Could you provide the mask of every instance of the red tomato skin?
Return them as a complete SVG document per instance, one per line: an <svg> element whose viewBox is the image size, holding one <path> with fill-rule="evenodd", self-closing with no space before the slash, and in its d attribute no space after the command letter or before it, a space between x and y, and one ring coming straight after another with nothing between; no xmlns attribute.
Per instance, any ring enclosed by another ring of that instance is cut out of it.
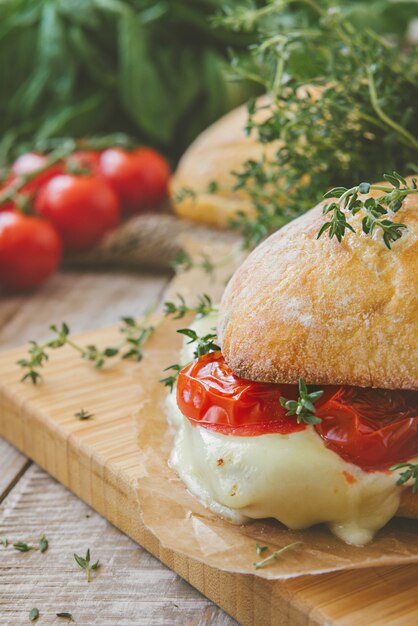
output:
<svg viewBox="0 0 418 626"><path fill-rule="evenodd" d="M391 466L418 456L418 392L360 388L343 386L325 386L323 395L315 404L316 414L322 421L313 427L327 446L345 460L359 466L365 471L386 470ZM226 435L253 436L270 433L285 434L306 428L305 424L297 424L295 416L285 416L285 412L280 405L280 396L296 400L299 388L295 385L277 385L243 380L234 375L218 351L204 356L185 367L179 374L177 386L177 402L181 411L193 425L199 425Z"/></svg>
<svg viewBox="0 0 418 626"><path fill-rule="evenodd" d="M277 385L265 383L255 383L236 377L225 362L221 353L217 351L206 355L188 365L179 374L177 385L177 402L181 411L193 424L198 425L227 434L234 434L242 436L264 434L270 432L285 434L306 429L305 423L297 424L295 417L286 416L286 410L280 405L280 395L292 399L297 399L297 387L289 385Z"/></svg>
<svg viewBox="0 0 418 626"><path fill-rule="evenodd" d="M72 251L81 251L90 249L98 243L104 234L116 226L120 216L120 206L118 198L108 183L99 176L84 176L62 175L53 179L42 188L36 200L35 207L38 214L50 220L57 229L63 240L65 249Z"/></svg>
<svg viewBox="0 0 418 626"><path fill-rule="evenodd" d="M155 208L167 197L168 183L170 175L170 169L166 160L157 152L149 148L140 148L132 152L128 152L119 148L111 148L102 153L100 161L100 168L103 175L110 183L120 198L126 213L131 214L140 213Z"/></svg>
<svg viewBox="0 0 418 626"><path fill-rule="evenodd" d="M47 161L47 156L34 152L28 152L18 157L11 167L12 180L14 180L18 177L29 173L45 165ZM63 164L57 162L41 173L24 186L23 190L27 192L34 193L38 192L43 185L56 176L62 173L63 169Z"/></svg>
<svg viewBox="0 0 418 626"><path fill-rule="evenodd" d="M62 254L62 242L55 228L45 220L13 212L2 212L0 216L0 285L10 291L24 291L32 289L42 284L55 272L59 265Z"/></svg>
<svg viewBox="0 0 418 626"><path fill-rule="evenodd" d="M29 152L19 156L12 165L8 176L4 182L0 193L6 191L10 186L14 184L19 177L29 173L43 166L47 160L47 157L39 153ZM27 202L31 202L32 198L36 195L41 187L54 177L62 173L63 169L62 163L56 163L43 172L38 175L20 189L17 193L21 198ZM0 205L0 211L19 210L19 207L12 199Z"/></svg>
<svg viewBox="0 0 418 626"><path fill-rule="evenodd" d="M74 172L71 171L72 168L79 168L83 170L88 170L84 173L89 174L93 174L100 175L100 158L101 152L96 150L80 150L75 152L69 156L66 162L67 168L70 174Z"/></svg>
<svg viewBox="0 0 418 626"><path fill-rule="evenodd" d="M327 446L346 460L360 466L366 470L385 469L397 463L411 459L418 454L418 392L348 387L336 387L327 399L318 408L315 414L323 420L315 426L316 431L324 440Z"/></svg>

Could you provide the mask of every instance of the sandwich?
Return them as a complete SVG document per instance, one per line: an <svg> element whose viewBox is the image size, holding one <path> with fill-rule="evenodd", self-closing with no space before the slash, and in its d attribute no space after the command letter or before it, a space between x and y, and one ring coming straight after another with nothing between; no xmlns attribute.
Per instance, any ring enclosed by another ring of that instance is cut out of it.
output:
<svg viewBox="0 0 418 626"><path fill-rule="evenodd" d="M189 490L215 513L239 525L253 519L274 518L291 529L304 529L323 522L343 541L360 546L370 542L377 531L396 515L418 518L418 367L418 197L414 193L405 197L401 206L391 218L403 228L402 235L388 247L377 230L362 231L362 214L355 212L343 240L317 236L324 224L323 203L275 233L253 251L234 274L225 291L216 320L213 314L194 323L201 336L217 325L217 339L213 350L196 359L183 353L183 362L189 362L179 373L175 399L170 401L177 430L171 463Z"/></svg>

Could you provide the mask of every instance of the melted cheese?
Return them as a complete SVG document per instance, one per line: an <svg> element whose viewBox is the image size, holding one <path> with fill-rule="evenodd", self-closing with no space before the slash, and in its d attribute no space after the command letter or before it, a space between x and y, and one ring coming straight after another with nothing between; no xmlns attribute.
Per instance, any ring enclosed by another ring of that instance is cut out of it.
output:
<svg viewBox="0 0 418 626"><path fill-rule="evenodd" d="M327 448L311 425L302 431L286 435L274 434L246 437L224 435L199 426L192 426L179 410L173 392L167 400L169 419L177 431L170 462L191 493L217 514L237 524L244 523L251 519L275 518L291 529L302 529L321 522L327 523L333 533L347 543L364 546L395 514L400 502L401 490L395 483L397 476L392 472L365 472L359 467L345 461L337 454ZM202 335L214 327L214 317L194 323L194 327ZM191 359L190 346L184 346L182 356L184 362Z"/></svg>

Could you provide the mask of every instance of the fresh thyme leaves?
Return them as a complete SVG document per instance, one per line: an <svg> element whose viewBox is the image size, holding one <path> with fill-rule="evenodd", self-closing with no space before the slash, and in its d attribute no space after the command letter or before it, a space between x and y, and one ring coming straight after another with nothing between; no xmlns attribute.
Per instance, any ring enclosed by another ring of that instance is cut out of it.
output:
<svg viewBox="0 0 418 626"><path fill-rule="evenodd" d="M31 610L29 613L29 620L32 622L36 621L39 617L39 610L35 607L31 609Z"/></svg>
<svg viewBox="0 0 418 626"><path fill-rule="evenodd" d="M258 543L256 543L256 551L257 555L261 555L264 551L268 550L268 546L262 546Z"/></svg>
<svg viewBox="0 0 418 626"><path fill-rule="evenodd" d="M14 549L21 552L28 552L34 550L36 550L36 547L28 544L25 542L20 541L14 543L13 546Z"/></svg>
<svg viewBox="0 0 418 626"><path fill-rule="evenodd" d="M84 558L74 553L74 558L80 568L85 570L87 575L87 582L90 583L91 579L91 572L97 570L99 566L99 560L91 564L90 549L87 549L86 555Z"/></svg>
<svg viewBox="0 0 418 626"><path fill-rule="evenodd" d="M7 538L5 537L1 539L1 543L5 549L6 548L7 548L9 544L9 542Z"/></svg>
<svg viewBox="0 0 418 626"><path fill-rule="evenodd" d="M214 351L220 350L220 347L213 342L216 340L216 333L211 333L207 334L201 337L192 329L188 328L183 329L179 329L175 332L177 332L184 335L190 339L187 344L196 343L196 346L193 353L194 358L198 358L204 355Z"/></svg>
<svg viewBox="0 0 418 626"><path fill-rule="evenodd" d="M203 252L194 260L188 253L182 250L177 253L171 261L171 265L176 272L186 272L195 268L200 268L207 274L211 276L219 269L227 265L232 261L233 261L237 253L242 247L240 244L239 247L233 248L229 253L222 256L215 261L207 254Z"/></svg>
<svg viewBox="0 0 418 626"><path fill-rule="evenodd" d="M214 351L220 350L220 347L215 343L216 337L216 333L210 333L200 337L196 332L196 331L190 328L177 329L177 332L189 338L188 344L197 343L193 353L193 357L197 358ZM187 365L173 364L164 369L164 371L173 371L173 373L166 377L159 379L161 383L172 391L177 380L179 372Z"/></svg>
<svg viewBox="0 0 418 626"><path fill-rule="evenodd" d="M73 618L71 613L67 612L58 612L60 613L56 613L56 616L60 618L65 618L71 621L73 621Z"/></svg>
<svg viewBox="0 0 418 626"><path fill-rule="evenodd" d="M270 555L263 559L257 562L254 562L254 566L256 570L262 568L266 565L275 560L287 551L295 548L302 543L298 541L290 544L274 552Z"/></svg>
<svg viewBox="0 0 418 626"><path fill-rule="evenodd" d="M323 224L317 236L318 239L327 231L330 239L335 236L340 243L347 229L356 232L347 219L347 214L355 215L360 212L364 215L361 226L364 233L372 235L376 228L381 228L383 240L387 248L391 250L391 244L401 238L403 230L408 227L404 224L393 222L388 218L389 212L396 213L401 207L403 202L407 195L418 193L416 178L412 180L411 187L400 174L395 172L391 175L385 173L384 177L392 187L364 182L351 188L339 187L331 189L324 197L337 197L338 200L324 206L323 211L324 216L331 214L331 219ZM359 194L367 194L371 190L377 190L384 193L377 198L369 197L363 200L359 198Z"/></svg>
<svg viewBox="0 0 418 626"><path fill-rule="evenodd" d="M179 203L183 202L186 199L195 200L196 198L196 194L195 190L189 187L184 187L180 189L175 193L173 198L174 202Z"/></svg>
<svg viewBox="0 0 418 626"><path fill-rule="evenodd" d="M230 222L230 227L234 230L238 230L243 236L243 249L251 249L255 247L272 232L278 229L300 212L286 207L286 194L283 188L278 183L278 173L276 163L264 157L258 161L252 159L245 161L242 172L232 172L236 179L234 190L242 190L246 192L256 213L255 218L242 211L238 211L235 217Z"/></svg>
<svg viewBox="0 0 418 626"><path fill-rule="evenodd" d="M323 192L337 180L350 189L357 179L378 180L382 171L394 170L412 173L418 145L418 114L415 104L418 97L418 70L415 47L400 40L405 31L405 21L387 20L392 5L388 0L370 1L359 20L359 4L343 0L273 0L243 7L231 1L223 3L217 24L236 32L257 31L258 41L251 46L251 57L235 56L233 67L237 74L260 84L270 96L270 101L253 101L249 104L247 131L266 148L259 160L249 160L235 173L236 187L247 191L256 215L240 214L234 221L235 227L241 229L248 247L252 247L267 235L320 200ZM397 8L397 18L403 9Z"/></svg>
<svg viewBox="0 0 418 626"><path fill-rule="evenodd" d="M18 551L23 553L38 550L42 553L46 552L48 548L49 544L47 539L45 535L42 535L38 542L38 546L31 545L25 542L20 541L13 543L13 548ZM9 543L7 539L2 541L5 548ZM6 541L6 543L3 542Z"/></svg>
<svg viewBox="0 0 418 626"><path fill-rule="evenodd" d="M41 553L45 553L48 548L49 544L47 539L45 535L42 535L38 543L38 548Z"/></svg>
<svg viewBox="0 0 418 626"><path fill-rule="evenodd" d="M175 373L168 376L161 379L160 378L160 382L170 389L170 392L172 392L175 384L177 380L179 372L183 369L183 366L182 366L178 364L173 364L164 369L163 371L168 371L173 370L174 372Z"/></svg>
<svg viewBox="0 0 418 626"><path fill-rule="evenodd" d="M211 298L206 293L198 297L198 304L194 307L189 307L182 296L178 294L179 303L177 304L173 302L165 302L164 307L164 314L167 316L173 316L173 319L181 319L188 313L194 312L199 319L207 316L216 311L215 307L213 305Z"/></svg>
<svg viewBox="0 0 418 626"><path fill-rule="evenodd" d="M207 193L212 194L216 193L219 189L219 184L217 181L213 180L209 182L207 186Z"/></svg>
<svg viewBox="0 0 418 626"><path fill-rule="evenodd" d="M280 403L287 411L286 415L291 416L296 415L298 425L302 422L309 424L315 424L321 422L322 420L315 416L315 409L314 402L320 398L323 394L322 390L309 392L305 381L301 378L299 381L299 396L297 400L289 400L283 397L280 397Z"/></svg>
<svg viewBox="0 0 418 626"><path fill-rule="evenodd" d="M418 464L408 463L401 463L390 467L391 472L392 471L405 468L400 474L396 482L397 485L400 486L412 479L414 481L412 487L412 492L415 493L418 491Z"/></svg>
<svg viewBox="0 0 418 626"><path fill-rule="evenodd" d="M122 320L122 324L119 330L124 337L124 342L121 348L122 359L133 359L137 361L141 361L143 357L143 348L146 342L155 330L155 325L138 324L135 319L128 317L124 317Z"/></svg>
<svg viewBox="0 0 418 626"><path fill-rule="evenodd" d="M174 256L171 262L171 265L173 269L179 272L184 272L189 270L194 266L193 261L189 254L183 250L179 250Z"/></svg>
<svg viewBox="0 0 418 626"><path fill-rule="evenodd" d="M81 409L81 410L75 413L74 416L78 418L78 419L82 421L87 420L93 417L95 415L92 413L90 413L84 409Z"/></svg>
<svg viewBox="0 0 418 626"><path fill-rule="evenodd" d="M97 369L101 369L108 360L119 355L124 359L133 359L139 361L143 358L143 347L147 340L156 328L147 324L148 315L143 322L139 323L131 317L123 317L119 330L123 341L117 346L112 346L101 349L94 345L80 346L71 339L69 326L64 322L60 327L54 324L49 327L55 336L43 343L39 343L34 341L30 342L29 357L20 359L17 363L26 371L21 380L22 382L29 380L34 384L38 383L42 377L39 371L49 359L48 351L56 349L67 345L79 353L82 359L92 362Z"/></svg>

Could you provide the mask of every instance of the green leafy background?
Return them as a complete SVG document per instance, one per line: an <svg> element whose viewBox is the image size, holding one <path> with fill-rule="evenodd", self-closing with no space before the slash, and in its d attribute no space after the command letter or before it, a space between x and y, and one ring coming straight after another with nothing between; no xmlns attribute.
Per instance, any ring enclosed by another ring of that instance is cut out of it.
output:
<svg viewBox="0 0 418 626"><path fill-rule="evenodd" d="M36 141L62 136L80 136L121 131L158 148L175 159L201 130L228 110L248 98L254 90L246 81L235 82L228 79L228 45L243 50L252 40L252 35L235 33L222 28L212 29L209 18L220 6L218 0L74 0L3 0L0 5L0 159L3 164Z"/></svg>

